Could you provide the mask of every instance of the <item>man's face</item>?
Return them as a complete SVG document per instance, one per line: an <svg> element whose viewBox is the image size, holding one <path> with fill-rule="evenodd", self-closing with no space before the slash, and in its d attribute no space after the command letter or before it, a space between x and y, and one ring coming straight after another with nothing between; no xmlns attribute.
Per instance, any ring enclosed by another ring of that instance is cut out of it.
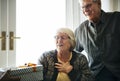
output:
<svg viewBox="0 0 120 81"><path fill-rule="evenodd" d="M81 5L82 10L84 15L88 18L88 20L95 22L98 21L98 20L100 16L101 7L100 4L96 3L98 2L94 2L91 0L82 0Z"/></svg>

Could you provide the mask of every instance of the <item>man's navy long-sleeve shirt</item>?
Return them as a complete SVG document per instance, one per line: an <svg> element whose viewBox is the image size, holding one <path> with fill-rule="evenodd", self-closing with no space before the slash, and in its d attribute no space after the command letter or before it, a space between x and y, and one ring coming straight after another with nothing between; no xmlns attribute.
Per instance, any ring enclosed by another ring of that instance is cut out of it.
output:
<svg viewBox="0 0 120 81"><path fill-rule="evenodd" d="M120 12L111 12L107 13L102 10L100 11L102 11L99 23L95 24L87 20L80 25L75 31L76 43L76 50L81 52L83 49L87 52L88 56L89 65L91 69L92 72L96 75L98 74L101 69L105 66L107 68L113 73L119 77L120 77Z"/></svg>

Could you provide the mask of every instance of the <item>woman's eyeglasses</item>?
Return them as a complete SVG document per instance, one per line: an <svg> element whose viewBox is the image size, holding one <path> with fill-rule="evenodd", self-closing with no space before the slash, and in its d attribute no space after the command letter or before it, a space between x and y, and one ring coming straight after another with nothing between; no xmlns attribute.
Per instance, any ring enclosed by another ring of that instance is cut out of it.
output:
<svg viewBox="0 0 120 81"><path fill-rule="evenodd" d="M70 39L70 37L68 36L56 36L54 37L57 41L59 39L63 40Z"/></svg>

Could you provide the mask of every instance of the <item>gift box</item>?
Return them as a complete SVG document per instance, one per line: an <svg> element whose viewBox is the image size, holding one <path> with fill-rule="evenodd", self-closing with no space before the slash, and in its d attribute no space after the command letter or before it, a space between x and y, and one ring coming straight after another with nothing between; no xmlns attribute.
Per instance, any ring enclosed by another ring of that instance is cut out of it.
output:
<svg viewBox="0 0 120 81"><path fill-rule="evenodd" d="M14 69L10 71L10 76L19 77L21 78L20 81L42 81L43 79L43 71L42 73L43 69L43 66L42 65L38 65L40 66L28 67L20 68Z"/></svg>

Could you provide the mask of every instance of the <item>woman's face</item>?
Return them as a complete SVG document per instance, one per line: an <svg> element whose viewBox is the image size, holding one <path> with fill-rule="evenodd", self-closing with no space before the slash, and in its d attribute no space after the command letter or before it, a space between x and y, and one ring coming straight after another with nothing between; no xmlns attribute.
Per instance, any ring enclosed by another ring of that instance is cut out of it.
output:
<svg viewBox="0 0 120 81"><path fill-rule="evenodd" d="M57 35L55 37L56 45L57 51L69 51L70 49L70 40L69 36L65 33L59 33L61 32L57 33Z"/></svg>
<svg viewBox="0 0 120 81"><path fill-rule="evenodd" d="M82 0L81 5L82 10L84 15L88 18L88 20L95 22L99 19L101 11L101 5L96 2L93 2L93 0Z"/></svg>

